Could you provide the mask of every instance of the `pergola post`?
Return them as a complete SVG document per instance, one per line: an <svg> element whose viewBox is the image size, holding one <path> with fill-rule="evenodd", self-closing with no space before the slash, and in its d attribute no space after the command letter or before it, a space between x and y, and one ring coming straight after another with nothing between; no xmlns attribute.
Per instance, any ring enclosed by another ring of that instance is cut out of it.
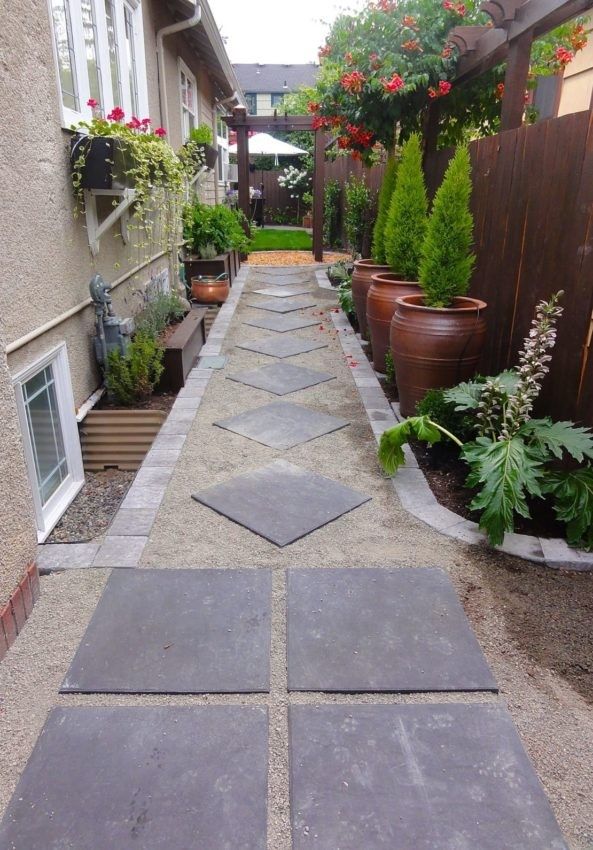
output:
<svg viewBox="0 0 593 850"><path fill-rule="evenodd" d="M529 30L510 43L504 85L504 92L502 101L501 122L501 131L516 129L522 125L525 106L525 93L527 85L533 36L533 32Z"/></svg>
<svg viewBox="0 0 593 850"><path fill-rule="evenodd" d="M313 218L313 248L314 258L317 263L323 261L323 218L324 212L325 158L326 136L321 130L315 130L314 157Z"/></svg>
<svg viewBox="0 0 593 850"><path fill-rule="evenodd" d="M249 169L248 131L246 126L237 127L237 147L239 207L249 221L250 215Z"/></svg>
<svg viewBox="0 0 593 850"><path fill-rule="evenodd" d="M441 112L441 106L439 101L436 99L431 101L428 108L428 112L424 129L424 158L433 153L437 150L437 145Z"/></svg>

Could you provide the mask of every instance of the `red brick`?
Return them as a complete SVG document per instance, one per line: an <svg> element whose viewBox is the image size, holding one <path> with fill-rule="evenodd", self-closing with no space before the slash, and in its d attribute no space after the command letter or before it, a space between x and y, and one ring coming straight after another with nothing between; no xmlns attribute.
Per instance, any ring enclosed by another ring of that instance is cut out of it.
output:
<svg viewBox="0 0 593 850"><path fill-rule="evenodd" d="M33 608L33 600L28 575L25 575L19 583L25 609L25 612L27 619L30 615Z"/></svg>
<svg viewBox="0 0 593 850"><path fill-rule="evenodd" d="M3 626L0 620L0 662L2 661L6 654L9 648L7 639L4 630Z"/></svg>
<svg viewBox="0 0 593 850"><path fill-rule="evenodd" d="M36 564L33 563L28 567L27 574L29 578L33 601L34 604L40 596L40 582L38 569Z"/></svg>
<svg viewBox="0 0 593 850"><path fill-rule="evenodd" d="M18 586L13 593L10 599L13 613L17 628L17 633L20 633L26 622L27 616L20 586Z"/></svg>
<svg viewBox="0 0 593 850"><path fill-rule="evenodd" d="M9 648L14 642L18 633L16 624L10 604L9 602L4 608L0 610L0 620L2 624L7 644Z"/></svg>

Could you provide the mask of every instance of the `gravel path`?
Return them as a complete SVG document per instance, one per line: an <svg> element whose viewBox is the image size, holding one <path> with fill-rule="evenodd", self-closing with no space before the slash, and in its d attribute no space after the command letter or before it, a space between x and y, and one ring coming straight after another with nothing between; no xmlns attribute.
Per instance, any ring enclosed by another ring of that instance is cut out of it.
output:
<svg viewBox="0 0 593 850"><path fill-rule="evenodd" d="M90 541L102 535L106 531L135 477L136 472L116 469L109 469L99 472L86 472L84 486L54 529L46 542L50 544L55 543L74 543Z"/></svg>
<svg viewBox="0 0 593 850"><path fill-rule="evenodd" d="M407 514L377 466L375 441L327 312L335 306L335 293L316 290L318 306L306 311L320 323L297 332L298 337L326 340L329 347L292 358L290 362L336 374L336 380L290 395L288 399L350 420L350 427L283 453L212 426L213 421L271 401L268 394L225 379L229 373L274 362L271 358L235 348L237 342L272 335L242 323L256 312L241 301L224 346L229 360L225 370L214 373L168 488L141 563L141 567L269 567L273 568L272 686L270 695L185 697L57 696L57 691L108 575L102 571L71 571L42 578L42 596L26 628L0 668L0 808L7 804L49 709L54 704L267 704L270 709L270 741L269 850L290 850L286 704L291 703L386 703L502 700L508 706L572 850L593 850L593 574L560 574L484 549L465 546L440 535ZM500 697L480 695L357 695L287 694L285 663L285 566L338 566L441 566L449 573L501 689ZM371 502L282 550L191 500L190 492L265 464L280 457L373 496ZM270 284L270 278L253 269L246 288L247 292Z"/></svg>

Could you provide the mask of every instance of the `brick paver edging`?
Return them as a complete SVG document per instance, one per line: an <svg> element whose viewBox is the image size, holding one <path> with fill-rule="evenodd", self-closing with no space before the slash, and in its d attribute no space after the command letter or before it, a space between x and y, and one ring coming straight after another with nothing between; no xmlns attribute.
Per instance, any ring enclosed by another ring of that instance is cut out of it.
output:
<svg viewBox="0 0 593 850"><path fill-rule="evenodd" d="M4 606L0 608L0 662L2 660L24 627L40 594L39 572L36 564L32 562L27 569L23 577Z"/></svg>
<svg viewBox="0 0 593 850"><path fill-rule="evenodd" d="M466 543L488 545L486 537L479 529L477 524L462 517L439 504L409 447L405 445L406 466L400 469L391 479L394 488L406 510L441 533ZM384 431L401 421L398 404L390 405L350 323L345 313L341 310L330 313L346 356L352 359L351 371L377 442ZM495 549L554 569L584 571L593 570L593 553L571 548L562 538L548 538L513 533L505 535L504 543ZM327 280L325 272L319 271L316 276L320 285L322 276Z"/></svg>
<svg viewBox="0 0 593 850"><path fill-rule="evenodd" d="M186 437L192 426L212 375L212 369L201 367L199 359L197 365L190 371L184 387L180 392L111 524L102 543L51 544L38 547L38 563L40 573L64 569L130 567L138 566L175 466L180 456ZM234 281L228 298L219 311L200 353L200 358L219 355L250 270L248 266L243 266Z"/></svg>

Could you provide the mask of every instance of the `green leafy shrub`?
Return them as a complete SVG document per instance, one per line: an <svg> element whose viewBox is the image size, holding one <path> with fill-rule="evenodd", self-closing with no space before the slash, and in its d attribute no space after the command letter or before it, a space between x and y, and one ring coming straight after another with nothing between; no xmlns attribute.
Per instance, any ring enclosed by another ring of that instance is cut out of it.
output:
<svg viewBox="0 0 593 850"><path fill-rule="evenodd" d="M119 350L111 351L108 356L108 365L106 375L106 384L109 392L118 404L128 406L145 402L150 398L158 382L163 371L163 349L159 347L154 337L144 332L139 332L135 336L124 356Z"/></svg>
<svg viewBox="0 0 593 850"><path fill-rule="evenodd" d="M347 281L351 280L353 267L352 263L346 260L339 260L329 266L327 272L328 277L332 284L337 285Z"/></svg>
<svg viewBox="0 0 593 850"><path fill-rule="evenodd" d="M385 368L386 379L388 384L394 386L396 385L396 377L394 364L393 355L390 349L386 353L385 358L386 370Z"/></svg>
<svg viewBox="0 0 593 850"><path fill-rule="evenodd" d="M136 332L157 338L171 322L178 321L184 316L186 309L179 296L175 293L160 293L139 313L135 320Z"/></svg>
<svg viewBox="0 0 593 850"><path fill-rule="evenodd" d="M378 205L377 216L373 231L372 248L371 252L373 260L378 264L386 264L385 237L385 230L397 174L398 161L393 153L388 160L378 199Z"/></svg>
<svg viewBox="0 0 593 850"><path fill-rule="evenodd" d="M464 443L441 422L426 414L412 417L383 433L379 449L379 459L386 472L392 474L404 463L403 446L411 437L434 444L446 436L458 445L469 468L467 486L479 489L469 508L480 512L479 524L493 545L502 544L505 533L514 531L514 515L530 518L528 499L550 496L557 518L566 524L568 543L593 549L593 432L567 421L555 422L548 417L537 419L531 417L533 406L541 390L542 382L549 369L549 350L554 346L556 337L555 324L562 311L558 305L559 293L548 301L538 304L530 335L525 341L519 359L519 366L510 372L478 382L467 382L444 392L444 400L454 404L456 411L473 416L477 435L472 441ZM558 469L558 464L568 459L571 465L569 469ZM575 470L574 462L584 464Z"/></svg>
<svg viewBox="0 0 593 850"><path fill-rule="evenodd" d="M466 295L475 260L472 250L473 218L470 211L471 183L471 169L469 153L466 147L459 147L449 165L443 181L436 194L426 233L419 270L419 278L427 306L439 308L451 306L454 297Z"/></svg>
<svg viewBox="0 0 593 850"><path fill-rule="evenodd" d="M447 398L444 390L431 388L417 405L416 410L418 415L427 417L432 421L437 422L447 430L453 432L463 441L472 439L474 433L475 417L457 410L455 403Z"/></svg>
<svg viewBox="0 0 593 850"><path fill-rule="evenodd" d="M369 236L371 221L372 194L363 179L358 179L353 174L345 185L345 206L344 225L346 238L350 249L354 255L361 255Z"/></svg>
<svg viewBox="0 0 593 850"><path fill-rule="evenodd" d="M350 277L349 279L342 282L338 288L338 300L341 308L349 317L355 314L354 302L352 295L352 282Z"/></svg>
<svg viewBox="0 0 593 850"><path fill-rule="evenodd" d="M392 271L406 280L418 280L420 259L427 227L428 202L422 166L422 152L420 138L417 134L413 134L404 145L387 216L384 233L385 256Z"/></svg>
<svg viewBox="0 0 593 850"><path fill-rule="evenodd" d="M249 240L241 224L241 218L237 212L222 204L211 206L197 202L192 205L188 205L184 210L183 218L184 226L183 231L184 241L192 253L203 256L203 252L211 254L211 245L215 248L217 254L221 254L231 250L247 251L249 246Z"/></svg>
<svg viewBox="0 0 593 850"><path fill-rule="evenodd" d="M202 123L190 131L190 141L195 143L198 145L202 145L206 144L211 145L213 144L213 130L207 125Z"/></svg>
<svg viewBox="0 0 593 850"><path fill-rule="evenodd" d="M331 179L327 181L324 190L324 214L323 233L324 245L328 247L339 247L340 243L340 208L341 186L338 180Z"/></svg>

